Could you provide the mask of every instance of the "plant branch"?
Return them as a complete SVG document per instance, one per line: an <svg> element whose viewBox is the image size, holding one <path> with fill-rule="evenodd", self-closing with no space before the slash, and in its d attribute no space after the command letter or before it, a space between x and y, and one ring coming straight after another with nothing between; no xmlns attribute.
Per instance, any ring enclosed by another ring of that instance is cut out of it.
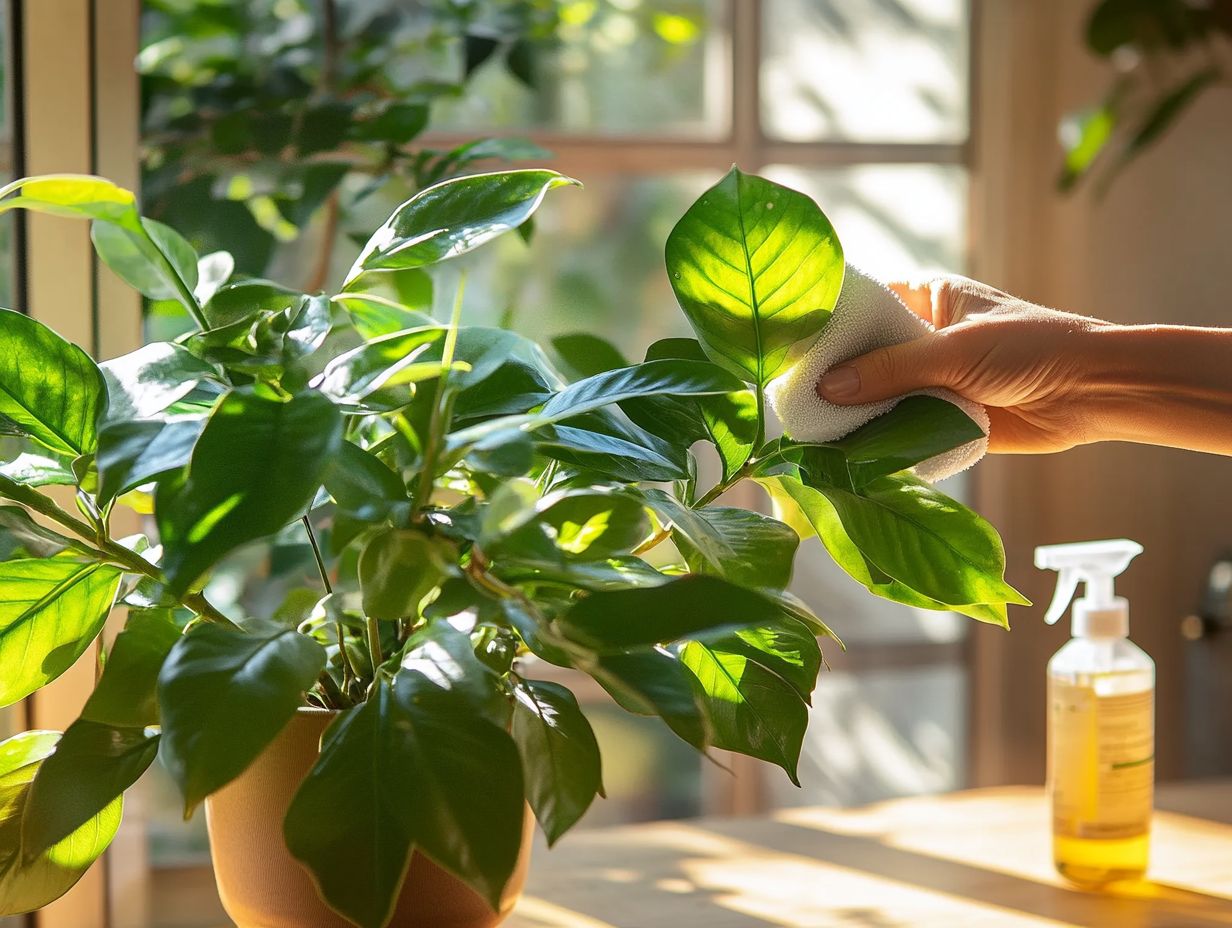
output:
<svg viewBox="0 0 1232 928"><path fill-rule="evenodd" d="M309 541L323 586L327 594L333 594L333 589L318 541L316 537L308 515L304 515L301 519Z"/></svg>
<svg viewBox="0 0 1232 928"><path fill-rule="evenodd" d="M68 538L74 547L95 558L112 562L132 573L142 574L162 584L167 581L159 569L135 552L121 545L65 511L48 497L7 477L0 476L0 495L22 504L75 533L83 542ZM199 591L187 593L178 598L181 604L206 620L236 628L234 623L219 611ZM90 541L98 546L92 548Z"/></svg>
<svg viewBox="0 0 1232 928"><path fill-rule="evenodd" d="M412 520L427 506L432 492L435 476L435 470L442 445L442 431L447 426L448 413L452 404L448 387L449 372L453 362L461 316L466 280L466 273L461 271L450 321L442 351L442 367L433 408L411 515Z"/></svg>

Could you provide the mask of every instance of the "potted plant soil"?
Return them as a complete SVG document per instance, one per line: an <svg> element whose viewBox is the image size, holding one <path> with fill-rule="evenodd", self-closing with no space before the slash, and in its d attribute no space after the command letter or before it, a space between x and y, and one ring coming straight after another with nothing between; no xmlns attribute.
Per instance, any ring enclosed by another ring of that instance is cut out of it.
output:
<svg viewBox="0 0 1232 928"><path fill-rule="evenodd" d="M176 231L140 216L133 195L98 177L25 178L0 191L0 210L22 208L87 219L101 260L149 299L180 301L197 330L100 364L34 319L0 310L0 426L12 448L0 470L0 703L11 704L46 685L92 648L113 609L121 626L80 717L63 732L24 732L0 744L0 915L35 910L63 894L104 850L119 824L124 792L158 756L181 788L188 816L204 803L222 900L238 926L493 926L511 909L525 877L534 822L554 844L603 792L599 748L575 697L544 672L552 665L591 676L626 711L656 717L700 752L719 747L777 764L793 782L828 627L786 589L801 533L816 532L842 567L879 596L1004 624L1006 603L1023 601L1004 581L1000 539L979 517L910 474L911 465L973 439L980 428L948 402L918 397L840 441L813 445L767 438L765 388L824 327L844 280L841 243L820 209L805 196L735 169L688 210L667 242L667 271L698 338L657 341L636 364L593 337L560 342L576 378L566 380L540 347L514 332L462 322L463 255L526 223L544 199L577 183L548 170L521 170L449 180L413 196L370 238L338 292L303 294L262 279L232 279L225 254L198 255ZM296 531L311 545L321 574L315 603L266 615L223 614L205 593L212 569L243 546ZM764 486L790 522L717 503L724 491L746 479ZM150 515L151 536L115 537L110 517L124 505ZM442 322L427 311L432 287L453 286L451 319ZM710 445L719 475L704 481L695 457Z"/></svg>

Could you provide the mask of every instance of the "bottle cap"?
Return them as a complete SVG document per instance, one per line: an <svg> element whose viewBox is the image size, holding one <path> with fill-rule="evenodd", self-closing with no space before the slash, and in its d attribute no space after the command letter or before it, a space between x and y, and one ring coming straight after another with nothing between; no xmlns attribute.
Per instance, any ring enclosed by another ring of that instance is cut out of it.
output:
<svg viewBox="0 0 1232 928"><path fill-rule="evenodd" d="M1038 547L1035 552L1035 563L1038 568L1057 570L1059 574L1056 592L1045 616L1045 622L1054 624L1066 610L1080 582L1086 584L1085 595L1073 602L1073 636L1094 638L1125 637L1128 633L1128 601L1114 594L1113 581L1143 549L1141 545L1128 539L1109 540Z"/></svg>

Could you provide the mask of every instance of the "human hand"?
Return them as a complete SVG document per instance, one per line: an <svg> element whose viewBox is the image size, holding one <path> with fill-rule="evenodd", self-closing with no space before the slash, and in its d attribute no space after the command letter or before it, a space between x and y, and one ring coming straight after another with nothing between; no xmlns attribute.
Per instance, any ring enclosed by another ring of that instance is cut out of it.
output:
<svg viewBox="0 0 1232 928"><path fill-rule="evenodd" d="M818 383L818 392L825 400L842 405L883 400L928 387L944 387L985 406L991 419L990 450L1009 453L1061 451L1091 439L1083 401L1087 381L1088 353L1094 349L1090 333L1111 324L1049 309L1013 297L983 283L952 275L922 284L894 283L889 285L911 310L934 326L937 331L913 341L879 349L831 369Z"/></svg>

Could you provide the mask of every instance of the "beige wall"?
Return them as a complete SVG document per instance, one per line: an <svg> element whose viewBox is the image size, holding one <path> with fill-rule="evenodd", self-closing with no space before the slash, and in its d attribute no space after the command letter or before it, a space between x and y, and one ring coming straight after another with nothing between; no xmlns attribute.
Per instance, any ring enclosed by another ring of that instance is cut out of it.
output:
<svg viewBox="0 0 1232 928"><path fill-rule="evenodd" d="M1038 302L1125 323L1161 322L1209 325L1232 324L1232 88L1212 90L1161 143L1122 174L1102 202L1085 192L1063 200L1051 188L1059 157L1055 128L1062 113L1097 97L1110 74L1082 50L1079 39L1088 2L991 0L979 4L984 37L975 156L978 164L974 227L987 240L977 243L982 277ZM1178 621L1195 607L1211 560L1232 546L1232 459L1128 444L1106 444L1050 456L1000 458L981 464L977 501L1007 541L1010 580L1038 604L1013 611L1010 635L980 627L973 640L975 780L982 783L1042 780L1044 759L1044 664L1066 638L1063 629L1042 626L1042 612L1052 591L1051 578L1031 567L1035 544L1128 536L1147 548L1117 588L1131 600L1132 636L1158 661L1158 775L1163 780L1180 774L1183 654Z"/></svg>

